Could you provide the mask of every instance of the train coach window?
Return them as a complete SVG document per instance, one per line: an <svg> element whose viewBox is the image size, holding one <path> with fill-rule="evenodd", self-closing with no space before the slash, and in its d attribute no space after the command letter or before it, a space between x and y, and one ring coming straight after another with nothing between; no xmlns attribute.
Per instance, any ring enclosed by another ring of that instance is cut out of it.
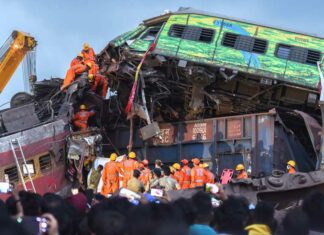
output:
<svg viewBox="0 0 324 235"><path fill-rule="evenodd" d="M147 29L145 33L141 36L141 39L147 41L154 41L160 29L160 27L151 27Z"/></svg>
<svg viewBox="0 0 324 235"><path fill-rule="evenodd" d="M12 182L17 182L18 180L18 174L17 167L15 166L13 167L11 167L4 170L4 174L8 175L9 181Z"/></svg>
<svg viewBox="0 0 324 235"><path fill-rule="evenodd" d="M238 50L241 50L249 52L263 54L266 52L268 44L267 40L257 38L249 36L236 34L232 33L225 33L222 41L222 45L227 47L231 47Z"/></svg>
<svg viewBox="0 0 324 235"><path fill-rule="evenodd" d="M41 156L39 159L40 170L41 172L45 172L52 169L52 166L51 157L48 153L47 155Z"/></svg>
<svg viewBox="0 0 324 235"><path fill-rule="evenodd" d="M321 52L319 51L309 49L295 46L292 46L284 44L278 44L275 53L275 55L279 58L285 59L305 64L316 65L318 60L319 62L321 58Z"/></svg>
<svg viewBox="0 0 324 235"><path fill-rule="evenodd" d="M182 25L175 24L170 27L169 33L168 33L170 37L175 37L184 39L189 40L203 42L208 43L212 42L213 38L214 38L215 30L207 28L204 28L196 26Z"/></svg>

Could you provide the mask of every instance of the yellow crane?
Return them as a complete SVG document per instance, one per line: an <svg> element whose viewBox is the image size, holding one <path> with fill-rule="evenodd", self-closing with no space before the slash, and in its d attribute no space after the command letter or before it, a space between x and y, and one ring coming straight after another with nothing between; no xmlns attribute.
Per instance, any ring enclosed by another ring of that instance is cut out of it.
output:
<svg viewBox="0 0 324 235"><path fill-rule="evenodd" d="M17 68L28 52L30 52L34 50L37 44L35 38L26 33L19 31L15 30L6 41L0 49L0 93L1 93L11 78L13 74ZM27 68L29 74L27 75L29 80L35 78L35 74L32 74L33 72L31 68ZM34 66L35 68L35 63L33 62L34 58L30 57L27 63L27 67Z"/></svg>

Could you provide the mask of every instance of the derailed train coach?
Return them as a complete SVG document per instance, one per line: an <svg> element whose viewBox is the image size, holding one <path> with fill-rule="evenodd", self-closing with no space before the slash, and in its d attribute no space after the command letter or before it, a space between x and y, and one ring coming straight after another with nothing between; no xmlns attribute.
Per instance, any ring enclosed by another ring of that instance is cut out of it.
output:
<svg viewBox="0 0 324 235"><path fill-rule="evenodd" d="M141 75L145 84L145 93L149 102L148 108L154 118L165 121L186 120L193 120L201 118L208 118L223 115L268 111L272 108L297 109L313 115L319 115L318 102L318 92L319 76L316 64L322 59L324 44L323 38L290 30L267 26L196 10L191 8L181 8L177 11L169 13L146 20L135 29L119 36L110 42L99 55L101 70L109 76L111 88L117 90L122 107L126 106L137 65L145 53L154 43L155 47L146 59L141 69Z"/></svg>
<svg viewBox="0 0 324 235"><path fill-rule="evenodd" d="M226 168L233 168L238 163L244 163L254 177L269 175L272 170L286 171L286 161L292 159L297 162L298 170L305 172L319 169L321 118L319 106L319 74L317 64L323 57L324 39L317 36L241 20L188 8L181 8L175 12L171 12L146 20L135 29L117 37L108 44L98 56L101 72L108 76L111 90L117 91L118 96L111 98L109 102L109 116L104 125L111 140L119 149L133 148L142 159L147 158L152 162L159 157L166 162L176 162L183 158L200 157L212 163L215 172L219 174ZM139 73L139 86L136 90L133 108L128 114L123 111L129 99L136 72L142 59L143 63ZM143 134L143 127L151 122L159 123L160 134L151 139L138 137L136 130ZM146 51L150 51L143 62ZM132 121L130 129L128 120ZM108 147L107 152L114 151Z"/></svg>
<svg viewBox="0 0 324 235"><path fill-rule="evenodd" d="M197 157L212 164L214 172L220 174L226 168L235 168L236 164L243 163L250 172L252 176L257 177L270 175L273 170L286 171L286 162L291 159L296 160L298 171L305 172L313 171L318 168L320 163L319 156L320 138L318 134L321 128L317 121L305 113L298 111L282 115L274 110L265 113L241 115L175 123L159 123L161 135L153 138L147 141L143 141L138 130L138 134L134 135L134 142L133 149L137 154L140 159L148 159L151 163L158 159L162 159L166 163L179 162L182 158L190 159ZM121 129L111 130L108 134L111 140L120 151L126 153L130 133L128 128ZM109 152L115 151L111 146L105 150Z"/></svg>

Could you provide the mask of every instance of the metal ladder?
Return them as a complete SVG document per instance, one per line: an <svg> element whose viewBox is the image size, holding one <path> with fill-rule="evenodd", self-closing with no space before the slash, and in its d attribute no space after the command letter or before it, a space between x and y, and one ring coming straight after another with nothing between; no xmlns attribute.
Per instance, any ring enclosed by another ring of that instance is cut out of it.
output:
<svg viewBox="0 0 324 235"><path fill-rule="evenodd" d="M20 148L17 149L20 151L21 158L23 159L23 163L26 171L30 182L32 187L33 192L36 193L36 190L34 185L33 180L29 171L23 150L19 141L19 139L12 139L10 142L11 149L13 154L18 171L18 173L25 191L27 191L26 183L24 177L23 173L21 169L14 145L16 145Z"/></svg>

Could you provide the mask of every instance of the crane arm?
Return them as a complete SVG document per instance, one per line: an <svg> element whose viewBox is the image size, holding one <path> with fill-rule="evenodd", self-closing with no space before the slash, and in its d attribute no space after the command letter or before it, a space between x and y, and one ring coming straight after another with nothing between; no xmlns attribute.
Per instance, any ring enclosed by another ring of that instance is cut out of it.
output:
<svg viewBox="0 0 324 235"><path fill-rule="evenodd" d="M37 43L35 39L31 36L25 33L14 30L11 35L0 49L0 93L1 93L17 68L27 53L35 48Z"/></svg>

